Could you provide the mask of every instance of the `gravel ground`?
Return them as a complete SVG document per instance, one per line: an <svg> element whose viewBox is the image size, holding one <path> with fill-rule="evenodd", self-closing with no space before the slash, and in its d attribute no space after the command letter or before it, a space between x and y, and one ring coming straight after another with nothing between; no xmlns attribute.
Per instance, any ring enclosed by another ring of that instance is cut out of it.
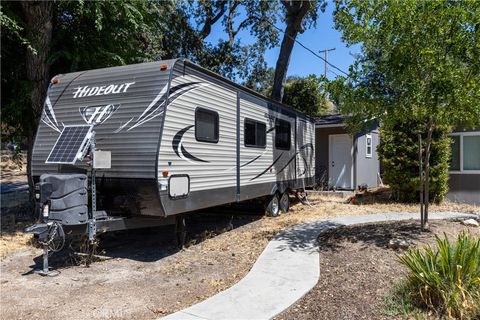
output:
<svg viewBox="0 0 480 320"><path fill-rule="evenodd" d="M33 260L40 262L41 250L20 251L1 262L1 319L151 319L186 307L215 294L236 282L248 272L252 263L262 250L267 241L260 241L256 244L246 247L234 236L255 227L258 217L242 217L234 220L235 232L224 233L202 242L204 238L219 232L216 228L222 225L226 229L231 219L221 217L215 219L214 227L208 226L208 222L198 218L189 222L201 223L207 230L191 239L192 246L177 253L172 241L173 228L164 227L111 234L101 239L100 251L105 260L94 262L90 267L70 265L69 259L53 259L54 265L62 273L56 277L42 277L32 273ZM213 220L210 216L204 220Z"/></svg>
<svg viewBox="0 0 480 320"><path fill-rule="evenodd" d="M320 280L314 288L295 304L275 318L279 320L294 319L401 319L402 317L387 316L385 312L384 297L393 287L394 283L400 281L406 274L406 268L397 261L397 256L403 252L389 248L388 244L391 239L405 238L413 241L412 246L424 246L435 242L434 234L442 236L444 232L453 240L460 231L468 229L475 236L480 236L480 228L467 227L458 222L434 220L430 224L430 232L421 232L418 222L379 223L341 228L329 233L324 234L319 237L320 251Z"/></svg>

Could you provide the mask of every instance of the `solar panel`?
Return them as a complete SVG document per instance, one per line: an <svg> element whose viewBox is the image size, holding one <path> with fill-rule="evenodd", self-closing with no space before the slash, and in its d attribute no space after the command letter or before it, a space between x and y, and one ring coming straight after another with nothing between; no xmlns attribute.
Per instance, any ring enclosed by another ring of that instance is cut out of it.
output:
<svg viewBox="0 0 480 320"><path fill-rule="evenodd" d="M94 126L83 125L79 126L65 126L63 130L58 138L47 159L45 163L68 164L74 164L77 159L77 154L81 153L86 146L90 137L90 133L93 127Z"/></svg>

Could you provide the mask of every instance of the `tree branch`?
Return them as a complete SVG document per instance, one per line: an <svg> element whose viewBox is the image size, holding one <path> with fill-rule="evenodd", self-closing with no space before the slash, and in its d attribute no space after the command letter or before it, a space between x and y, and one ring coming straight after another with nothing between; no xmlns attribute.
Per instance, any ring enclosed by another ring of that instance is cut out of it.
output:
<svg viewBox="0 0 480 320"><path fill-rule="evenodd" d="M236 0L232 0L229 4L229 12L227 24L227 30L229 37L229 47L233 46L234 40L236 35L240 29L240 26L235 32L233 29L233 22L236 9L240 3L240 1ZM245 19L247 20L242 21L241 25L250 18Z"/></svg>
<svg viewBox="0 0 480 320"><path fill-rule="evenodd" d="M200 36L203 40L204 39L211 33L211 27L223 16L227 9L226 7L227 1L221 1L220 3L220 7L217 13L213 16L212 17L212 12L211 7L207 7L207 16L206 16L204 25L201 31L200 32Z"/></svg>

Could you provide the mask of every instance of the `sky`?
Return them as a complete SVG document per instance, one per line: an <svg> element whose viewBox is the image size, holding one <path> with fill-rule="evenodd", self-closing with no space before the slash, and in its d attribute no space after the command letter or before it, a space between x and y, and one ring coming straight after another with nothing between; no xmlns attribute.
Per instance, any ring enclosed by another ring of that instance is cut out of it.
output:
<svg viewBox="0 0 480 320"><path fill-rule="evenodd" d="M297 40L310 49L315 52L325 49L335 48L335 50L328 52L328 61L347 73L349 66L353 63L354 59L353 54L360 53L360 46L356 45L347 48L345 43L341 40L341 33L334 28L333 16L334 4L329 2L324 13L319 12L316 28L307 29L304 33L297 36ZM296 43L293 49L287 75L306 76L311 74L324 75L324 62ZM221 38L226 40L227 36L222 27L219 23L212 28L212 32L206 40L215 43ZM280 49L280 44L275 48L271 49L266 52L265 59L269 67L275 67L276 62ZM246 30L238 35L241 42L247 44L251 43L256 40ZM335 79L340 72L328 66L327 78L331 79ZM285 24L279 22L277 25L281 30L285 30ZM280 36L280 42L283 36L283 32ZM325 55L321 53L322 58Z"/></svg>

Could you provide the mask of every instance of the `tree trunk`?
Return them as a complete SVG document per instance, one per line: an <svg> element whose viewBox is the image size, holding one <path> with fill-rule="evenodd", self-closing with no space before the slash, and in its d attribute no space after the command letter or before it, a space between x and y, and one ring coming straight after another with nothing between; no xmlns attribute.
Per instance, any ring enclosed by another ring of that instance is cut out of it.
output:
<svg viewBox="0 0 480 320"><path fill-rule="evenodd" d="M283 4L286 10L286 27L282 42L278 59L276 64L274 80L272 91L272 99L282 102L283 97L283 87L285 80L293 47L298 33L303 33L302 23L304 18L307 14L311 7L310 1L282 1Z"/></svg>
<svg viewBox="0 0 480 320"><path fill-rule="evenodd" d="M282 41L281 48L278 59L276 64L274 80L272 92L272 99L282 102L283 98L283 85L285 81L289 63L291 54L294 44L294 40L298 32L291 25L287 25L284 36Z"/></svg>
<svg viewBox="0 0 480 320"><path fill-rule="evenodd" d="M27 173L31 200L33 200L33 182L31 174L31 164L33 143L37 126L43 107L49 80L49 65L47 61L49 53L52 35L53 2L49 1L26 1L21 3L26 23L27 37L35 51L27 50L26 59L26 71L27 79L32 83L31 104L32 112L34 116L34 120L28 132L27 141L28 146L27 155Z"/></svg>
<svg viewBox="0 0 480 320"><path fill-rule="evenodd" d="M419 142L419 177L420 183L419 181L420 200L420 204L421 224L421 229L423 230L425 229L424 218L424 193L423 164L423 160L422 162L423 157L422 142L421 134L419 132L418 136Z"/></svg>
<svg viewBox="0 0 480 320"><path fill-rule="evenodd" d="M227 9L226 7L227 1L220 1L218 4L218 11L214 14L212 11L212 7L208 6L205 8L206 14L204 25L201 31L200 32L200 38L203 40L210 35L212 28L213 25L223 16Z"/></svg>
<svg viewBox="0 0 480 320"><path fill-rule="evenodd" d="M432 137L434 126L432 122L433 121L429 121L428 126L428 130L425 149L425 165L424 163L425 168L424 173L425 171L425 194L424 199L425 203L424 210L424 231L429 229L428 219L429 201L429 183L430 161Z"/></svg>

